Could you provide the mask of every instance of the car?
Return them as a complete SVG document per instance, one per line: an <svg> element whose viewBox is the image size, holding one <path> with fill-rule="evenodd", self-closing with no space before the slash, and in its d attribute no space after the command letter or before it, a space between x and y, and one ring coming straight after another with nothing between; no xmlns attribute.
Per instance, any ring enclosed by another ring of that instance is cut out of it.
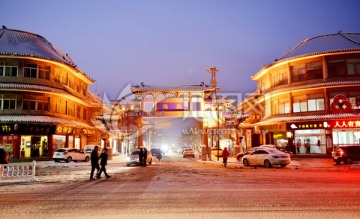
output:
<svg viewBox="0 0 360 219"><path fill-rule="evenodd" d="M338 146L337 149L332 152L333 161L338 164L339 164L342 162L345 164L350 164L354 162L352 161L360 161L360 145L341 145L343 146Z"/></svg>
<svg viewBox="0 0 360 219"><path fill-rule="evenodd" d="M247 154L249 154L255 151L257 149L255 148L251 148L249 149L239 153L236 155L236 159L239 161L241 161L243 156Z"/></svg>
<svg viewBox="0 0 360 219"><path fill-rule="evenodd" d="M98 146L99 149L98 152L100 156L102 149L101 151L101 146L97 145L85 145L84 148L84 152L90 155L91 155L92 151L94 150L95 146Z"/></svg>
<svg viewBox="0 0 360 219"><path fill-rule="evenodd" d="M246 166L251 166L249 165L260 166L271 167L274 165L281 165L279 166L284 167L292 162L289 154L286 153L274 148L269 148L263 147L257 149L253 152L249 154L243 156L242 161L245 167Z"/></svg>
<svg viewBox="0 0 360 219"><path fill-rule="evenodd" d="M161 149L156 148L152 148L150 151L153 157L154 157L158 158L159 162L162 158L162 153Z"/></svg>
<svg viewBox="0 0 360 219"><path fill-rule="evenodd" d="M56 162L64 161L68 163L72 161L83 161L88 162L90 159L90 155L78 149L72 148L60 148L55 151L53 156L53 160Z"/></svg>
<svg viewBox="0 0 360 219"><path fill-rule="evenodd" d="M140 165L139 156L139 154L140 150L138 149L134 151L127 157L127 166L129 166L133 164L138 165ZM146 164L147 162L150 166L152 163L152 155L150 151L148 149L147 151L147 155Z"/></svg>
<svg viewBox="0 0 360 219"><path fill-rule="evenodd" d="M195 153L193 149L189 148L187 150L186 148L183 152L183 158L187 157L191 157L195 158Z"/></svg>

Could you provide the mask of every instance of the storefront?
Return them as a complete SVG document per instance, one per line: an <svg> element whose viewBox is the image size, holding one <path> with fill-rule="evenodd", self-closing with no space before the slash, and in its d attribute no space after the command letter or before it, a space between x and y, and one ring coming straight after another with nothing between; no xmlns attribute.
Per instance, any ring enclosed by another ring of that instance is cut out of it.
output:
<svg viewBox="0 0 360 219"><path fill-rule="evenodd" d="M309 122L287 123L286 125L288 132L288 137L290 140L291 146L294 152L300 154L327 154L331 153L332 149L331 137L329 127L327 122L321 121L313 121ZM330 142L328 141L330 137Z"/></svg>
<svg viewBox="0 0 360 219"><path fill-rule="evenodd" d="M329 122L329 124L332 128L332 132L333 144L335 146L347 144L360 144L360 119L352 119L350 120L336 120Z"/></svg>

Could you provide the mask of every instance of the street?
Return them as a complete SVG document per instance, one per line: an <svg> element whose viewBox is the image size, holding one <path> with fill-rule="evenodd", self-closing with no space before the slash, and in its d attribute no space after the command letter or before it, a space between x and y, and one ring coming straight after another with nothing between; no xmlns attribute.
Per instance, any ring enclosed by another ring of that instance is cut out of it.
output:
<svg viewBox="0 0 360 219"><path fill-rule="evenodd" d="M127 167L123 159L110 161L107 167L108 173L113 176L108 180L104 178L89 182L90 164L82 162L53 164L51 160L38 165L37 176L38 182L4 185L0 186L1 218L135 218L360 218L360 168L353 168L349 165L334 165L330 158L312 159L303 158L295 160L288 166L284 168L245 167L233 158L226 169L221 165L221 161L208 161L204 162L193 158L183 158L178 154L170 156L166 155L161 162L154 160L153 164L146 167L133 166ZM323 163L318 165L312 164L313 160Z"/></svg>

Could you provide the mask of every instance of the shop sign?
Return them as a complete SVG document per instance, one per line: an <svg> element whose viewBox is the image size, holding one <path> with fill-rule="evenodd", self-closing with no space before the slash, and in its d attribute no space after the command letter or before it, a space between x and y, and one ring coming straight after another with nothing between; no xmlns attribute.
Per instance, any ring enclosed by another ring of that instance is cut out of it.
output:
<svg viewBox="0 0 360 219"><path fill-rule="evenodd" d="M286 126L287 130L306 129L322 129L327 127L325 127L324 126L324 122L304 122L302 123L287 123ZM330 126L326 126L328 127Z"/></svg>
<svg viewBox="0 0 360 219"><path fill-rule="evenodd" d="M10 134L8 133L16 134L14 133L29 134L50 134L54 133L54 128L52 128L56 126L45 125L35 124L30 125L24 124L3 124L1 125L0 134L6 133Z"/></svg>
<svg viewBox="0 0 360 219"><path fill-rule="evenodd" d="M162 102L157 104L157 110L160 111L166 111L187 110L188 107L187 103L181 102L166 102L164 103Z"/></svg>
<svg viewBox="0 0 360 219"><path fill-rule="evenodd" d="M16 135L5 135L3 136L2 137L2 141L5 142L12 142L14 139L15 141L18 140L18 136Z"/></svg>
<svg viewBox="0 0 360 219"><path fill-rule="evenodd" d="M57 126L56 129L56 134L63 135L67 135L71 134L78 135L80 134L77 128L68 126Z"/></svg>
<svg viewBox="0 0 360 219"><path fill-rule="evenodd" d="M331 123L331 127L336 128L360 128L360 120L336 120Z"/></svg>

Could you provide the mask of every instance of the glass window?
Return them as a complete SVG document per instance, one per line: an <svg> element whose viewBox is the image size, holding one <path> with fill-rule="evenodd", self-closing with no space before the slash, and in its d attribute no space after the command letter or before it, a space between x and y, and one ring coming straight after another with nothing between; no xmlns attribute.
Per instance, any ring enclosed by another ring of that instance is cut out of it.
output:
<svg viewBox="0 0 360 219"><path fill-rule="evenodd" d="M49 80L50 78L50 66L40 66L39 64L39 78Z"/></svg>
<svg viewBox="0 0 360 219"><path fill-rule="evenodd" d="M24 77L37 78L37 65L35 64L26 64L24 68Z"/></svg>
<svg viewBox="0 0 360 219"><path fill-rule="evenodd" d="M18 63L14 62L0 62L0 76L13 77L17 77L18 75Z"/></svg>
<svg viewBox="0 0 360 219"><path fill-rule="evenodd" d="M16 100L12 99L4 99L3 102L3 109L16 109Z"/></svg>

